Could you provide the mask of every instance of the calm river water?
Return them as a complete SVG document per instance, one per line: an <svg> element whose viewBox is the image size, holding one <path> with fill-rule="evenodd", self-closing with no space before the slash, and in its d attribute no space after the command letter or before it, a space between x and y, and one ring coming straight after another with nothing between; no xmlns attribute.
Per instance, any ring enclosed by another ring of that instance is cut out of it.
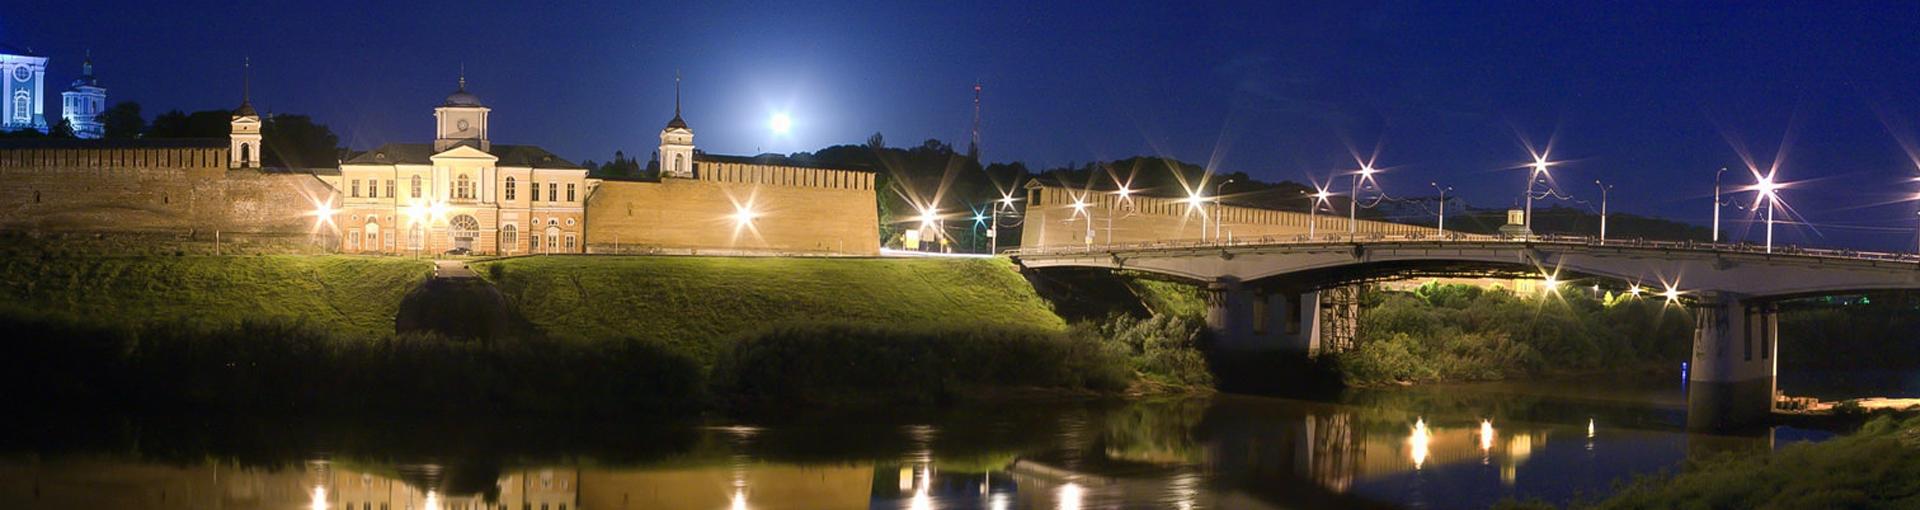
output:
<svg viewBox="0 0 1920 510"><path fill-rule="evenodd" d="M1506 497L1558 501L1603 496L1615 480L1672 467L1687 456L1729 451L1764 451L1827 434L1784 427L1744 437L1684 433L1683 392L1677 377L1637 376L1564 381L1465 385L1357 393L1329 402L1227 396L1132 403L1021 403L922 411L891 409L799 413L773 418L683 425L523 422L495 416L451 416L429 422L364 420L286 422L183 418L40 420L6 429L0 461L0 507L41 509L342 509L367 510L849 509L1366 508L1484 508Z"/></svg>

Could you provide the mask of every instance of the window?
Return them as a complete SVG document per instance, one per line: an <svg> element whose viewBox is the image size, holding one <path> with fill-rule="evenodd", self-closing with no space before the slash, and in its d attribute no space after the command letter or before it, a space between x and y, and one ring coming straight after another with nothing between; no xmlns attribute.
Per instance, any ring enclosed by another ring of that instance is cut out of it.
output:
<svg viewBox="0 0 1920 510"><path fill-rule="evenodd" d="M416 175L410 178L410 193L412 198L421 198L422 194L422 180L420 176Z"/></svg>
<svg viewBox="0 0 1920 510"><path fill-rule="evenodd" d="M556 227L548 227L546 234L546 245L550 253L559 243L559 229Z"/></svg>
<svg viewBox="0 0 1920 510"><path fill-rule="evenodd" d="M537 232L535 232L530 234L530 246L531 250L537 252L540 248L540 238Z"/></svg>
<svg viewBox="0 0 1920 510"><path fill-rule="evenodd" d="M532 192L530 199L535 202L540 201L540 184L536 181L532 182L530 187Z"/></svg>
<svg viewBox="0 0 1920 510"><path fill-rule="evenodd" d="M550 202L558 201L558 183L548 183L548 191L547 200Z"/></svg>
<svg viewBox="0 0 1920 510"><path fill-rule="evenodd" d="M30 118L30 114L29 110L30 106L29 93L22 91L15 96L14 103L14 117L16 122L25 122Z"/></svg>
<svg viewBox="0 0 1920 510"><path fill-rule="evenodd" d="M518 243L517 228L513 223L502 226L502 245L510 249Z"/></svg>
<svg viewBox="0 0 1920 510"><path fill-rule="evenodd" d="M355 179L350 181L351 183L350 189L351 193L351 197L357 198L361 196L360 191L360 180Z"/></svg>
<svg viewBox="0 0 1920 510"><path fill-rule="evenodd" d="M568 183L566 186L566 200L569 202L574 202L576 199L576 183Z"/></svg>
<svg viewBox="0 0 1920 510"><path fill-rule="evenodd" d="M456 178L455 193L455 198L464 199L472 199L471 182L467 175L461 174Z"/></svg>
<svg viewBox="0 0 1920 510"><path fill-rule="evenodd" d="M516 199L516 181L514 177L506 177L504 185L504 199L510 201Z"/></svg>
<svg viewBox="0 0 1920 510"><path fill-rule="evenodd" d="M410 228L408 239L408 243L409 249L418 250L423 248L423 237L422 230L417 225Z"/></svg>
<svg viewBox="0 0 1920 510"><path fill-rule="evenodd" d="M674 159L673 172L677 174L685 174L685 166L684 155L680 154L675 154Z"/></svg>
<svg viewBox="0 0 1920 510"><path fill-rule="evenodd" d="M360 233L357 229L349 232L348 237L348 247L349 251L359 251L361 246L360 239Z"/></svg>
<svg viewBox="0 0 1920 510"><path fill-rule="evenodd" d="M573 234L569 234L565 236L565 249L570 252L576 250L576 236Z"/></svg>
<svg viewBox="0 0 1920 510"><path fill-rule="evenodd" d="M369 198L379 198L379 180L375 179L373 180L369 180L367 184L367 192Z"/></svg>
<svg viewBox="0 0 1920 510"><path fill-rule="evenodd" d="M366 248L370 251L379 249L380 244L380 226L376 223L370 222L365 225Z"/></svg>
<svg viewBox="0 0 1920 510"><path fill-rule="evenodd" d="M395 180L390 179L385 181L385 195L390 198L397 197L395 190Z"/></svg>

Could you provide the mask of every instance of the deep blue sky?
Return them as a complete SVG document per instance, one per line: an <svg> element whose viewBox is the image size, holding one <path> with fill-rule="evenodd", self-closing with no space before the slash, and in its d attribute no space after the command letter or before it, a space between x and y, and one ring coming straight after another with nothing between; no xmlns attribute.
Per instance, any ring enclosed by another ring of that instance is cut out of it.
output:
<svg viewBox="0 0 1920 510"><path fill-rule="evenodd" d="M964 148L973 82L985 83L984 157L1041 167L1154 153L1266 178L1300 180L1355 166L1347 148L1382 146L1383 183L1391 194L1429 194L1428 181L1442 180L1479 207L1513 203L1524 180L1522 135L1541 145L1555 133L1556 176L1568 194L1591 199L1596 177L1617 183L1612 209L1706 223L1713 170L1731 165L1728 182L1750 182L1729 139L1748 147L1763 167L1771 162L1785 133L1792 132L1781 174L1789 203L1820 229L1781 228L1780 243L1900 248L1914 245L1916 165L1897 140L1920 138L1920 8L1908 3L1540 5L1536 2L1355 3L1339 6L1080 2L796 4L582 2L563 8L509 1L418 2L126 2L27 0L0 7L0 40L53 57L52 83L70 81L89 47L111 101L137 100L149 111L231 108L239 102L242 55L255 62L254 99L266 111L313 114L355 148L431 138L430 109L450 91L464 62L472 91L493 107L495 141L543 145L571 159L607 160L615 149L649 155L672 108L674 71L685 74L685 114L702 148L717 153L791 152L860 141L877 130L896 146L936 137ZM773 111L789 111L796 123L791 137L773 137L765 124Z"/></svg>

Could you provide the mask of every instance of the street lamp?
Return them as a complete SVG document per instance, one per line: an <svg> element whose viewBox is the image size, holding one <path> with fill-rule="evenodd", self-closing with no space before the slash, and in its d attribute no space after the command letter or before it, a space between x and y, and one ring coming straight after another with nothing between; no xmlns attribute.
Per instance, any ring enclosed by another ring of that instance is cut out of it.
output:
<svg viewBox="0 0 1920 510"><path fill-rule="evenodd" d="M1358 192L1360 183L1372 180L1372 174L1377 171L1369 164L1363 166L1357 173L1352 174L1350 196L1350 214L1349 229L1350 239L1357 234L1357 205L1359 196Z"/></svg>
<svg viewBox="0 0 1920 510"><path fill-rule="evenodd" d="M1721 190L1720 183L1721 175L1727 171L1727 168L1723 166L1715 173L1714 184L1714 195L1713 199L1714 203L1713 213L1712 238L1712 243L1718 243L1719 239L1721 210L1723 207L1721 200Z"/></svg>
<svg viewBox="0 0 1920 510"><path fill-rule="evenodd" d="M1606 240L1607 210L1607 202L1608 192L1612 186L1604 184L1597 178L1594 182L1600 189L1602 193L1602 200L1600 214L1600 219L1599 240L1600 244L1604 244Z"/></svg>
<svg viewBox="0 0 1920 510"><path fill-rule="evenodd" d="M1094 238L1096 234L1092 224L1091 213L1087 211L1088 203L1082 198L1076 197L1072 205L1075 216L1086 215L1085 241L1086 247L1090 250L1094 242Z"/></svg>
<svg viewBox="0 0 1920 510"><path fill-rule="evenodd" d="M1546 160L1544 155L1534 157L1534 162L1530 165L1530 169L1525 190L1525 212L1523 218L1523 224L1529 236L1533 235L1531 220L1534 188L1536 179L1543 175L1549 175L1548 168L1552 163Z"/></svg>
<svg viewBox="0 0 1920 510"><path fill-rule="evenodd" d="M998 217L1000 210L1003 206L1012 212L1013 208L1013 203L1016 199L1010 194L1003 194L1003 197L996 202L992 207L991 216L991 224L988 231L989 243L989 250L990 254L997 254L997 243L999 222Z"/></svg>
<svg viewBox="0 0 1920 510"><path fill-rule="evenodd" d="M1206 199L1201 190L1190 191L1186 200L1189 211L1200 210L1202 222L1200 227L1201 241L1206 240L1207 224L1207 214L1204 208Z"/></svg>
<svg viewBox="0 0 1920 510"><path fill-rule="evenodd" d="M1119 202L1125 201L1130 203L1130 195L1131 191L1126 185L1122 184L1118 188L1116 192L1117 198L1114 205L1117 208L1122 206ZM1116 214L1115 210L1110 209L1107 216L1107 245L1110 250L1113 243L1113 219Z"/></svg>
<svg viewBox="0 0 1920 510"><path fill-rule="evenodd" d="M1221 202L1222 188L1227 184L1234 182L1235 179L1229 178L1216 185L1215 192L1213 199L1215 216L1214 221L1214 239L1216 242L1220 239L1223 220L1220 216L1222 208Z"/></svg>
<svg viewBox="0 0 1920 510"><path fill-rule="evenodd" d="M1440 236L1444 238L1446 233L1444 227L1444 223L1446 199L1445 193L1454 189L1450 186L1446 187L1441 187L1435 182L1430 182L1430 186L1437 190L1439 194L1439 206L1437 230Z"/></svg>
<svg viewBox="0 0 1920 510"><path fill-rule="evenodd" d="M1756 208L1763 199L1767 208L1766 217L1766 253L1772 253L1773 243L1774 214L1775 204L1778 200L1777 190L1783 186L1775 180L1774 176L1771 172L1765 176L1758 176L1756 183L1751 187L1758 193L1756 197Z"/></svg>

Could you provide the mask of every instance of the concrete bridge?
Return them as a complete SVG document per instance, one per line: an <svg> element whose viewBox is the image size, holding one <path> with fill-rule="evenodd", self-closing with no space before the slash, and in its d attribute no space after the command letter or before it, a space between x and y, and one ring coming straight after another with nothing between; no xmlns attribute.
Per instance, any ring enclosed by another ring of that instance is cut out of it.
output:
<svg viewBox="0 0 1920 510"><path fill-rule="evenodd" d="M1778 300L1871 290L1920 289L1920 256L1831 250L1788 249L1768 253L1748 245L1630 241L1552 236L1507 237L1425 233L1295 235L1097 244L1031 245L1012 253L1019 264L1028 269L1081 268L1125 269L1168 276L1205 285L1208 290L1208 325L1224 347L1232 349L1288 349L1313 354L1335 347L1328 339L1352 333L1330 330L1321 315L1352 304L1329 302L1330 289L1375 279L1449 275L1515 275L1569 280L1579 278L1598 279L1619 290L1643 289L1649 299L1672 299L1697 311L1689 394L1689 424L1693 428L1718 429L1762 420L1772 408L1778 334Z"/></svg>

